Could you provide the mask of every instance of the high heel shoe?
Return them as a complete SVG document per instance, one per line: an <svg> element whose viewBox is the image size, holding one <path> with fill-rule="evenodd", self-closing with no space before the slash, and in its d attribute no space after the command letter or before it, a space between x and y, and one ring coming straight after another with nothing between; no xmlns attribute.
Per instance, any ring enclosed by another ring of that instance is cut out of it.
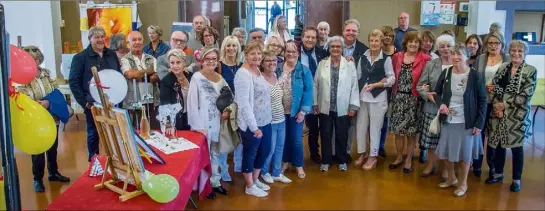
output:
<svg viewBox="0 0 545 211"><path fill-rule="evenodd" d="M443 182L439 184L438 183L438 188L445 189L445 188L454 187L458 186L458 180L456 180L450 183L447 181L448 182Z"/></svg>
<svg viewBox="0 0 545 211"><path fill-rule="evenodd" d="M401 165L403 164L403 161L398 162L400 163L392 163L389 165L389 169L396 169Z"/></svg>
<svg viewBox="0 0 545 211"><path fill-rule="evenodd" d="M360 166L362 165L367 161L368 157L367 155L362 154L354 163L355 166Z"/></svg>
<svg viewBox="0 0 545 211"><path fill-rule="evenodd" d="M369 164L368 165L369 161L366 162L362 167L363 170L370 170L376 167L377 161L377 159L375 159Z"/></svg>

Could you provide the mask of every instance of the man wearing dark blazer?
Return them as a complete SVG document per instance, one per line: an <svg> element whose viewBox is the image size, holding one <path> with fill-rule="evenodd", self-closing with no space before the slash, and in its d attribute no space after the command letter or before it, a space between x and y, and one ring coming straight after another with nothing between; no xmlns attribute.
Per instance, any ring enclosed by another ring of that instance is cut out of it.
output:
<svg viewBox="0 0 545 211"><path fill-rule="evenodd" d="M317 67L321 60L329 56L328 52L322 48L317 47L318 42L317 41L318 30L313 26L308 26L303 30L302 37L302 41L300 45L300 54L299 61L310 69L310 70L314 78L317 68ZM311 160L317 163L321 163L321 157L319 153L319 144L318 140L319 134L318 116L311 113L306 114L305 120L308 130L309 137L308 138L308 142Z"/></svg>
<svg viewBox="0 0 545 211"><path fill-rule="evenodd" d="M352 61L356 64L358 64L359 60L362 56L369 48L363 43L358 40L357 39L360 30L360 26L359 22L355 19L351 19L346 21L345 22L343 28L343 36L345 45L343 51L343 55L348 61ZM350 155L352 148L352 143L355 138L356 132L355 128L356 124L356 118L351 118L351 121L348 136L348 141L347 150ZM348 160L351 161L351 159Z"/></svg>

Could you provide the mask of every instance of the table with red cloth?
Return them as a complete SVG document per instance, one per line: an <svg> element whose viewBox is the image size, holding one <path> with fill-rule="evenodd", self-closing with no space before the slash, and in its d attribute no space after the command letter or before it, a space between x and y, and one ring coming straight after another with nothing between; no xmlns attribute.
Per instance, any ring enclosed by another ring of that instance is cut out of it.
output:
<svg viewBox="0 0 545 211"><path fill-rule="evenodd" d="M94 190L94 186L100 183L102 176L92 177L89 176L89 171L86 172L48 206L47 210L175 210L184 210L193 190L199 189L199 199L203 200L212 190L209 179L211 174L211 166L210 162L208 144L205 136L200 133L191 131L177 131L177 136L182 137L196 144L200 148L173 153L168 155L155 148L153 149L165 160L165 164L161 164L156 161L150 163L143 158L145 169L154 174L168 174L173 176L178 180L180 187L178 196L171 202L162 204L154 201L145 193L132 199L122 202L119 199L119 194L107 189ZM105 157L101 156L104 161L105 163Z"/></svg>

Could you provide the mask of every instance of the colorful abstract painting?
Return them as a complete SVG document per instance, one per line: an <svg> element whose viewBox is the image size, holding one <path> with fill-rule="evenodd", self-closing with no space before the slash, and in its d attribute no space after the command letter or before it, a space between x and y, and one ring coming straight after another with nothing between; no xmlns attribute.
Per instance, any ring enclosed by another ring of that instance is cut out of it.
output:
<svg viewBox="0 0 545 211"><path fill-rule="evenodd" d="M109 38L113 35L119 33L123 33L124 35L128 35L132 28L131 11L131 7L121 7L119 8L99 8L87 9L88 27L98 26L103 27L106 33L105 41L107 48L109 45Z"/></svg>

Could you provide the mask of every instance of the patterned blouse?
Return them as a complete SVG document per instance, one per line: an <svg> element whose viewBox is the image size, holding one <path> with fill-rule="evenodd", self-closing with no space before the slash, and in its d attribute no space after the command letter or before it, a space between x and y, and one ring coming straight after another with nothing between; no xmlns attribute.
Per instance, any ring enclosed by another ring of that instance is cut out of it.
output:
<svg viewBox="0 0 545 211"><path fill-rule="evenodd" d="M253 109L256 120L258 127L264 126L270 123L272 119L272 115L270 115L272 111L271 104L270 92L269 88L269 84L261 74L260 76L256 77L252 77L254 85L254 104Z"/></svg>
<svg viewBox="0 0 545 211"><path fill-rule="evenodd" d="M292 93L292 76L293 72L292 70L289 74L283 71L281 74L280 80L282 84L283 94L282 98L282 102L285 114L289 114L291 113Z"/></svg>
<svg viewBox="0 0 545 211"><path fill-rule="evenodd" d="M339 67L334 67L332 64L331 67L331 84L330 89L331 87L330 100L330 111L336 112L337 110L337 93L339 77Z"/></svg>
<svg viewBox="0 0 545 211"><path fill-rule="evenodd" d="M24 84L17 84L15 87L18 92L28 95L32 100L36 101L42 99L54 90L58 88L58 86L55 81L55 79L50 78L50 70L43 68L38 68L38 76L34 79L28 84L22 85Z"/></svg>

